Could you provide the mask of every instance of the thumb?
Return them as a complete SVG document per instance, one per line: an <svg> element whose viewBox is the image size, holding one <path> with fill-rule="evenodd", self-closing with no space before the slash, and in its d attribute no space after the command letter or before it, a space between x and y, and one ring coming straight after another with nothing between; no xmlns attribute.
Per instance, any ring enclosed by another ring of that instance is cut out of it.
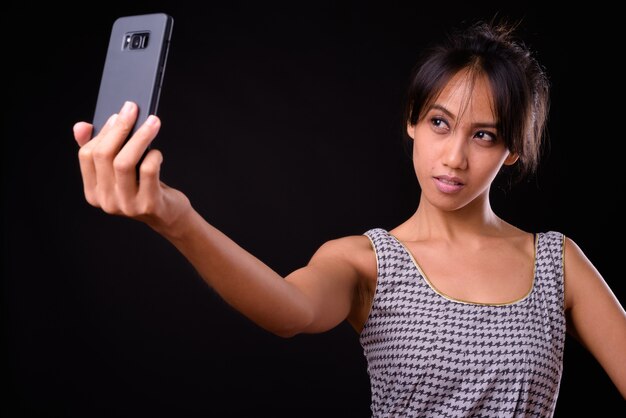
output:
<svg viewBox="0 0 626 418"><path fill-rule="evenodd" d="M93 126L86 122L77 122L73 127L73 131L74 137L79 146L81 147L87 143L91 139L91 135L93 130Z"/></svg>

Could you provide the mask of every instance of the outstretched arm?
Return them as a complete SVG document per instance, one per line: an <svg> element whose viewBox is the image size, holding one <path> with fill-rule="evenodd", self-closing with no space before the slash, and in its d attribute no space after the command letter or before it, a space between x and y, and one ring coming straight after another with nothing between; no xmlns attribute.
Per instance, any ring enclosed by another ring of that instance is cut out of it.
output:
<svg viewBox="0 0 626 418"><path fill-rule="evenodd" d="M367 251L365 237L348 237L330 241L321 246L306 266L295 271L284 279L266 265L207 222L193 209L183 216L175 227L162 233L193 265L206 282L223 298L236 309L262 327L278 335L287 337L304 332L321 332L333 328L349 316L353 309L355 290L359 281L359 272L350 256L350 249L360 247Z"/></svg>
<svg viewBox="0 0 626 418"><path fill-rule="evenodd" d="M159 171L163 158L159 150L151 149L140 165L138 182L135 168L144 152L160 130L160 120L152 115L125 144L125 140L136 118L137 108L134 103L126 103L118 115L113 115L97 137L91 138L92 126L82 121L74 126L75 139L80 146L79 159L86 201L110 214L130 217L144 222L171 242L193 265L205 281L233 307L262 327L278 335L289 336L302 332L319 332L329 329L344 320L351 311L359 273L346 247L364 244L365 237L355 237L332 241L322 246L307 266L294 272L285 279L203 219L193 208L185 195L160 181Z"/></svg>
<svg viewBox="0 0 626 418"><path fill-rule="evenodd" d="M570 239L566 237L564 256L566 307L568 318L568 330L598 361L622 395L626 399L626 312L600 274L577 245Z"/></svg>

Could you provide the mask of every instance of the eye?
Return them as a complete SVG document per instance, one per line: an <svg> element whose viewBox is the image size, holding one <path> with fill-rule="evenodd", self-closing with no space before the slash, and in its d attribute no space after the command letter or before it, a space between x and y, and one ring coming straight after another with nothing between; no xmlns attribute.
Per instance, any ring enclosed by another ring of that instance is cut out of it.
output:
<svg viewBox="0 0 626 418"><path fill-rule="evenodd" d="M436 132L446 132L449 130L449 126L446 120L440 117L432 117L430 120L431 125Z"/></svg>
<svg viewBox="0 0 626 418"><path fill-rule="evenodd" d="M487 131L479 131L473 136L476 138L481 141L487 142L490 143L495 143L497 139L497 137L494 133Z"/></svg>

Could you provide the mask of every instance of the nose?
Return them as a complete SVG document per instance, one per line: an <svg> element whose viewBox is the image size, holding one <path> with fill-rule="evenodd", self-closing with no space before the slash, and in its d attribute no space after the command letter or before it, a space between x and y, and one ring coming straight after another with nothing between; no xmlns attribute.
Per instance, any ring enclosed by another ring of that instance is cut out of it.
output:
<svg viewBox="0 0 626 418"><path fill-rule="evenodd" d="M453 169L466 170L468 162L467 158L468 146L467 142L461 133L457 132L448 137L444 146L443 149L442 161L445 166Z"/></svg>

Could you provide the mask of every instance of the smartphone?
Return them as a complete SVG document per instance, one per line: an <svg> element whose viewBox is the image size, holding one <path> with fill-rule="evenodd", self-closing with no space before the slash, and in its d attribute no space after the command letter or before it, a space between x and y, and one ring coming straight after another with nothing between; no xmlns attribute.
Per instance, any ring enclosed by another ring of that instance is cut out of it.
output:
<svg viewBox="0 0 626 418"><path fill-rule="evenodd" d="M164 13L149 14L119 17L113 23L93 119L93 136L97 135L112 114L118 113L125 101L134 101L138 106L138 115L136 123L129 135L129 138L150 114L156 114L160 95L173 27L173 18Z"/></svg>

